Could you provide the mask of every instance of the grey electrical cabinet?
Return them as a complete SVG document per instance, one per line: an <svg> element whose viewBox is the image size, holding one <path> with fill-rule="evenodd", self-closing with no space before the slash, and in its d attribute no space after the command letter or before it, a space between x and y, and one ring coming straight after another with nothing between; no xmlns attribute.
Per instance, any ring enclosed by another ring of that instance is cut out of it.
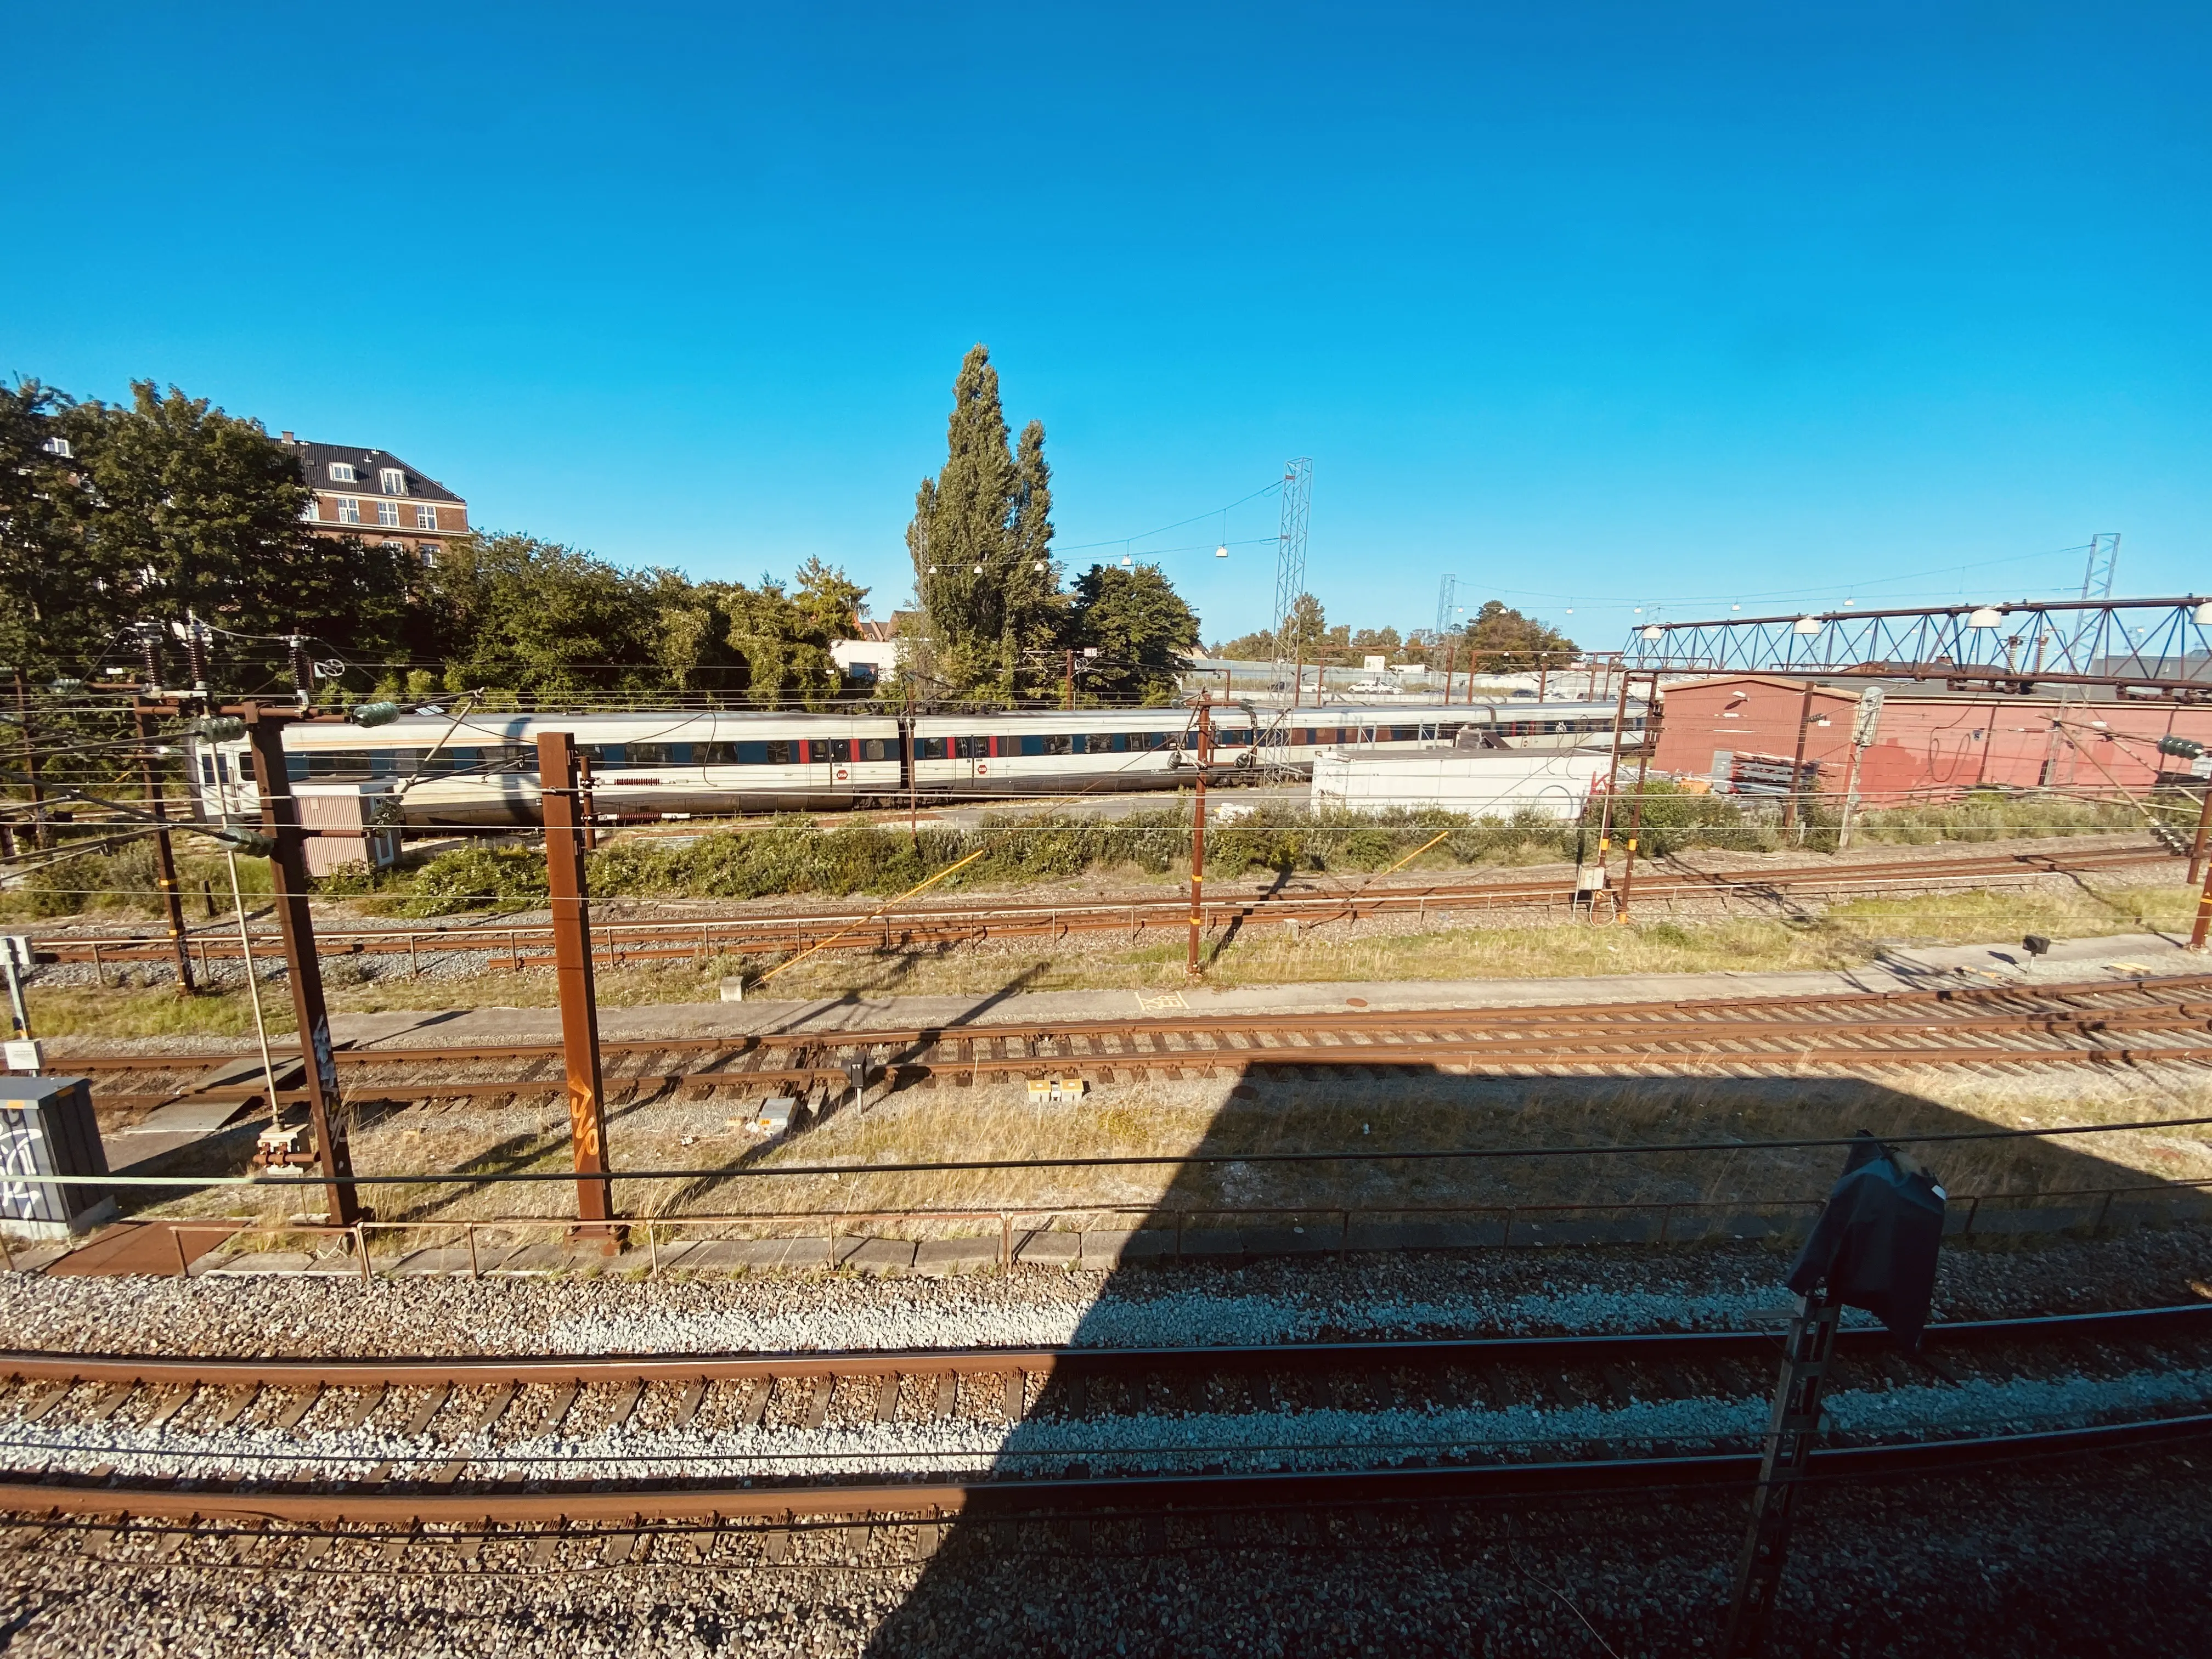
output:
<svg viewBox="0 0 2212 1659"><path fill-rule="evenodd" d="M114 1218L117 1206L110 1190L95 1184L55 1185L24 1178L39 1176L106 1177L109 1172L93 1108L88 1079L81 1077L0 1076L0 1227L20 1237L57 1238L86 1231Z"/></svg>

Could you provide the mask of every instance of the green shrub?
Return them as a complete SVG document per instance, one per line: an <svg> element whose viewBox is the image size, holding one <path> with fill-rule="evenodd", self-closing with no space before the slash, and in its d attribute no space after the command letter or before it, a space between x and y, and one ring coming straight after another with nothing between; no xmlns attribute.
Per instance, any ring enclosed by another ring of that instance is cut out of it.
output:
<svg viewBox="0 0 2212 1659"><path fill-rule="evenodd" d="M536 849L496 848L477 843L429 859L415 875L407 908L413 914L428 916L474 909L525 907L543 902L547 890L544 856Z"/></svg>

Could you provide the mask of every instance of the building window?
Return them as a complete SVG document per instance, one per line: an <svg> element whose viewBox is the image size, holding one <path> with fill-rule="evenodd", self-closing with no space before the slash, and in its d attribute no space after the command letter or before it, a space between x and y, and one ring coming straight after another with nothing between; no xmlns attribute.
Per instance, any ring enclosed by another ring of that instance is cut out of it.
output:
<svg viewBox="0 0 2212 1659"><path fill-rule="evenodd" d="M304 506L301 515L303 520L309 522L317 522L320 520L319 502L312 497Z"/></svg>
<svg viewBox="0 0 2212 1659"><path fill-rule="evenodd" d="M332 462L328 465L328 471L331 477L334 482L352 483L356 481L356 470L350 463Z"/></svg>
<svg viewBox="0 0 2212 1659"><path fill-rule="evenodd" d="M434 568L436 564L436 544L426 542L418 544L417 551L422 565L426 568Z"/></svg>
<svg viewBox="0 0 2212 1659"><path fill-rule="evenodd" d="M418 529L434 530L438 527L436 508L429 505L418 505L416 508L416 525Z"/></svg>
<svg viewBox="0 0 2212 1659"><path fill-rule="evenodd" d="M380 470L380 486L382 493L391 495L404 495L407 494L405 475L403 470L396 468L384 468Z"/></svg>
<svg viewBox="0 0 2212 1659"><path fill-rule="evenodd" d="M396 527L399 525L399 515L398 504L388 501L380 501L377 505L377 520L380 526Z"/></svg>
<svg viewBox="0 0 2212 1659"><path fill-rule="evenodd" d="M47 438L43 446L46 451L63 459L73 459L73 448L69 440L58 436Z"/></svg>
<svg viewBox="0 0 2212 1659"><path fill-rule="evenodd" d="M358 524L362 522L360 501L353 498L341 498L338 503L338 521L346 524Z"/></svg>

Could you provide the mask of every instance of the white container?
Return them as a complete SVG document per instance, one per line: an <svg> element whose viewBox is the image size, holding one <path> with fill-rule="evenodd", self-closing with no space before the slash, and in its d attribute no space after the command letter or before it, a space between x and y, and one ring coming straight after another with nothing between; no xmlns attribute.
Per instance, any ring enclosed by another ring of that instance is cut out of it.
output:
<svg viewBox="0 0 2212 1659"><path fill-rule="evenodd" d="M1477 817L1508 818L1526 811L1558 822L1571 822L1582 814L1595 782L1607 775L1612 757L1606 750L1522 749L1477 751L1440 749L1408 754L1368 754L1338 747L1316 754L1310 796L1312 806L1360 811L1434 806Z"/></svg>

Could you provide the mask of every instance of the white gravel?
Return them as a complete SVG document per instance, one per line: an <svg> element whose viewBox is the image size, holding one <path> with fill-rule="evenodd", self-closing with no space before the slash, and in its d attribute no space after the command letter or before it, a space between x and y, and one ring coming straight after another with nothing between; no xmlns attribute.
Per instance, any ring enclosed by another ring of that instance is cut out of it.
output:
<svg viewBox="0 0 2212 1659"><path fill-rule="evenodd" d="M690 1477L724 1480L832 1475L1054 1474L1079 1461L1097 1473L1194 1471L1216 1464L1235 1471L1362 1467L1481 1452L1531 1458L1571 1455L1601 1440L1632 1452L1663 1442L1751 1443L1764 1427L1769 1407L1763 1399L1700 1397L1613 1406L1536 1407L1137 1414L1082 1419L1033 1419L1014 1425L977 1421L612 1431L503 1443L493 1430L444 1443L410 1438L373 1426L292 1435L245 1426L199 1432L130 1425L0 1422L0 1451L12 1464L82 1472L101 1465L141 1478L236 1478L243 1474L358 1480L382 1464L397 1478L426 1478L454 1459L468 1459L472 1479L526 1478L603 1480ZM1838 1391L1827 1403L1833 1431L1886 1437L2016 1432L2200 1406L2212 1392L2212 1370L2184 1370L2099 1380L2079 1376Z"/></svg>

